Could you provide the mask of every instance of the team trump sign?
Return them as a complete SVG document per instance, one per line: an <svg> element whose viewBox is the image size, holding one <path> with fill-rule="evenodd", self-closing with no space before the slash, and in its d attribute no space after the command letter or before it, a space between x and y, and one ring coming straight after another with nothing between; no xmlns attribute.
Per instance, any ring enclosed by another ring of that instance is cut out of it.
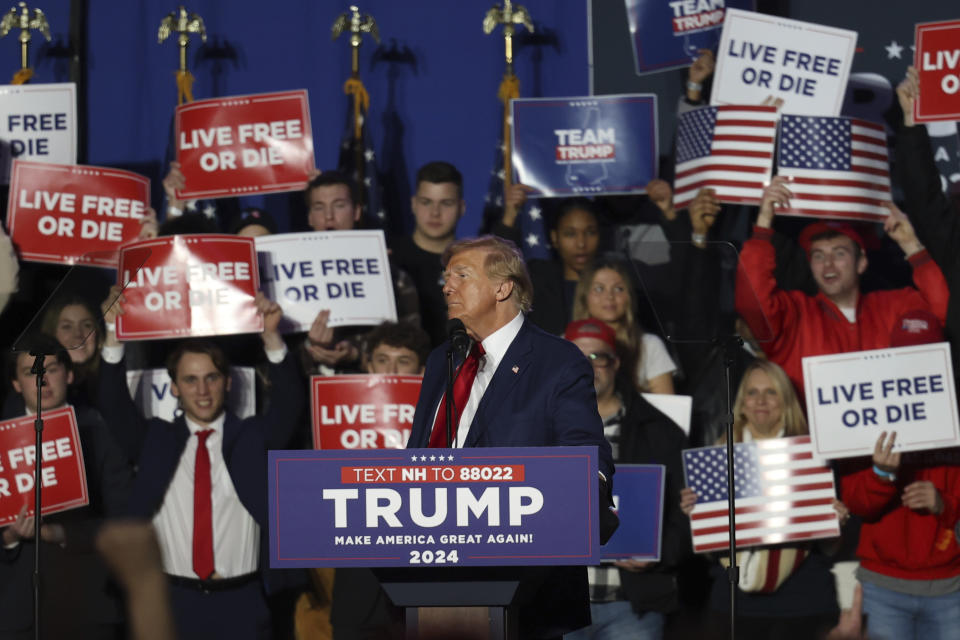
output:
<svg viewBox="0 0 960 640"><path fill-rule="evenodd" d="M75 414L72 407L65 407L44 413L44 430L41 448L41 510L45 515L83 506L89 503L84 463ZM36 461L34 415L0 422L0 528L13 523L23 506L28 506L27 516L34 515L33 496Z"/></svg>
<svg viewBox="0 0 960 640"><path fill-rule="evenodd" d="M122 244L136 239L140 233L141 223L149 205L150 180L132 172L100 167L14 161L8 204L8 222L13 242L17 245L23 259L31 261L70 264L84 264L112 268L116 267L117 250Z"/></svg>
<svg viewBox="0 0 960 640"><path fill-rule="evenodd" d="M176 151L187 186L177 193L178 198L210 198L301 190L307 182L309 173L314 167L312 134L306 90L293 91L197 101L177 107L175 119Z"/></svg>

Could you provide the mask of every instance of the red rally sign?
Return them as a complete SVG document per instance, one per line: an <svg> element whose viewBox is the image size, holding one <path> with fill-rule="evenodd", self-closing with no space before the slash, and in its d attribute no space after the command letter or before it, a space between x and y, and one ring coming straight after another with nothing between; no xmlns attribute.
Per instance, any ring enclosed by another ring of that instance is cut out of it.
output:
<svg viewBox="0 0 960 640"><path fill-rule="evenodd" d="M422 379L419 375L356 374L333 376L312 376L311 381L311 407L314 449L363 449L404 448L409 438Z"/></svg>
<svg viewBox="0 0 960 640"><path fill-rule="evenodd" d="M175 128L178 161L184 175L186 188L176 194L179 199L210 198L301 190L307 184L309 172L315 167L307 90L292 91L197 101L176 107Z"/></svg>
<svg viewBox="0 0 960 640"><path fill-rule="evenodd" d="M41 508L44 515L84 506L89 502L82 448L80 444L76 417L72 406L43 413L44 427L41 449ZM12 524L23 506L28 506L27 516L34 514L34 479L36 454L34 422L33 415L0 422L0 527Z"/></svg>
<svg viewBox="0 0 960 640"><path fill-rule="evenodd" d="M118 316L116 324L117 335L120 340L153 339L263 332L263 321L256 308L254 299L259 288L259 275L253 238L214 234L168 236L126 245L120 252L119 281L124 287L124 313Z"/></svg>
<svg viewBox="0 0 960 640"><path fill-rule="evenodd" d="M943 121L960 121L960 19L942 22L917 24L915 28L915 55L914 64L919 74L920 95L914 102L914 120L918 122Z"/></svg>
<svg viewBox="0 0 960 640"><path fill-rule="evenodd" d="M24 260L63 264L84 264L115 268L117 250L121 245L138 237L142 220L149 206L150 182L148 178L131 172L102 167L40 163L14 160L8 202L8 225L12 239Z"/></svg>

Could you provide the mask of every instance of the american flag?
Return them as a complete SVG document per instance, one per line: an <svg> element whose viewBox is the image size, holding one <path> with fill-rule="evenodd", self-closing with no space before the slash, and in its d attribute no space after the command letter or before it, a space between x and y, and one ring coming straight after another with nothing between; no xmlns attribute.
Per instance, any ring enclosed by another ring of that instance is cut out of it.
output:
<svg viewBox="0 0 960 640"><path fill-rule="evenodd" d="M347 127L341 142L338 164L338 170L351 177L357 184L362 200L362 215L366 227L386 229L391 224L384 203L380 175L373 146L365 122L362 126L361 140L354 138L354 128L352 116L352 105L348 109ZM366 119L366 112L362 112L362 118Z"/></svg>
<svg viewBox="0 0 960 640"><path fill-rule="evenodd" d="M839 536L839 523L832 502L836 494L833 472L821 461L813 458L813 450L809 435L734 444L734 473L736 518L736 540L738 548ZM727 548L729 544L726 446L716 446L684 450L683 457L686 482L699 498L690 517L694 551L699 553Z"/></svg>
<svg viewBox="0 0 960 640"><path fill-rule="evenodd" d="M791 179L787 187L793 194L788 208L778 209L778 213L823 217L880 220L887 218L888 213L881 203L891 200L887 143L884 126L867 121L844 117L819 117L783 115L779 135L778 174Z"/></svg>
<svg viewBox="0 0 960 640"><path fill-rule="evenodd" d="M677 135L677 162L674 183L674 203L677 210L688 206L700 189L707 187L715 189L718 198L724 202L759 204L766 181L770 180L773 165L776 128L778 114L775 106L728 105L715 107L705 107L680 114Z"/></svg>

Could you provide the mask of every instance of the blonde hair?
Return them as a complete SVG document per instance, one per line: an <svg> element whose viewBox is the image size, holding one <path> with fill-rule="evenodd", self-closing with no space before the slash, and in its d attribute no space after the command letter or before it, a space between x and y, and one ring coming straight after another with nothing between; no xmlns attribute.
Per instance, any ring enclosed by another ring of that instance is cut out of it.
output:
<svg viewBox="0 0 960 640"><path fill-rule="evenodd" d="M513 242L493 235L488 235L475 238L468 238L455 242L448 246L441 257L441 262L444 268L455 255L473 249L480 249L486 252L484 260L484 269L488 278L499 281L510 281L514 284L512 296L519 310L525 313L531 311L533 300L533 287L522 254Z"/></svg>
<svg viewBox="0 0 960 640"><path fill-rule="evenodd" d="M751 374L758 370L766 373L780 398L783 408L784 437L803 435L808 434L808 426L793 385L781 367L771 361L763 359L757 359L747 367L740 382L733 408L734 421L733 428L734 442L743 442L743 432L748 420L743 411L748 381ZM727 441L725 433L719 439L720 444Z"/></svg>

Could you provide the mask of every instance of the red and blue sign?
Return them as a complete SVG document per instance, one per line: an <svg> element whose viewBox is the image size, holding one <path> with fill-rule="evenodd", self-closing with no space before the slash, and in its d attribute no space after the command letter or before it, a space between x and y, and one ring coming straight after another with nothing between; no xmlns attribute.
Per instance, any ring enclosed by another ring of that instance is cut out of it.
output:
<svg viewBox="0 0 960 640"><path fill-rule="evenodd" d="M297 451L269 451L270 562L272 568L557 565L594 565L600 562L598 523L598 468L596 447L530 447L504 448Z"/></svg>
<svg viewBox="0 0 960 640"><path fill-rule="evenodd" d="M697 58L699 49L717 49L727 7L754 11L755 0L625 0L633 46L637 73L642 74L690 65Z"/></svg>
<svg viewBox="0 0 960 640"><path fill-rule="evenodd" d="M512 100L513 134L512 159L518 182L531 188L532 197L561 197L583 195L643 193L648 182L657 176L658 145L656 96L652 94L627 94L607 96Z"/></svg>

